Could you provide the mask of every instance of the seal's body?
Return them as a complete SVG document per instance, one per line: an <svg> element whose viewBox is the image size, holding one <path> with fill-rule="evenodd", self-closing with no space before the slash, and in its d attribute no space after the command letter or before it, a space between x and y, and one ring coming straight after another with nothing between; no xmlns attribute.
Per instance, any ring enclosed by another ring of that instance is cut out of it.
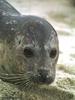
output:
<svg viewBox="0 0 75 100"><path fill-rule="evenodd" d="M5 81L8 82L10 82L18 85L18 84L23 86L23 85L25 86L31 83L45 84L49 84L52 83L55 77L55 66L58 59L59 52L58 39L56 31L54 29L45 19L34 16L26 16L18 15L14 16L5 15L7 16L2 15L0 22L0 42L1 46L0 51L0 78Z"/></svg>

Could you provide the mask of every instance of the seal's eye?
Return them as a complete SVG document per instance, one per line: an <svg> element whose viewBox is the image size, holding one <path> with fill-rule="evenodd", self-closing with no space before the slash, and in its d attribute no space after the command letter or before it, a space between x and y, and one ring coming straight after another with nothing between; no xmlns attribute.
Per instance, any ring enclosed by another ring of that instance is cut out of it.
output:
<svg viewBox="0 0 75 100"><path fill-rule="evenodd" d="M50 52L50 56L51 58L55 58L57 53L57 51L54 47Z"/></svg>
<svg viewBox="0 0 75 100"><path fill-rule="evenodd" d="M30 48L25 48L24 51L24 55L29 58L34 56L34 53L32 49Z"/></svg>

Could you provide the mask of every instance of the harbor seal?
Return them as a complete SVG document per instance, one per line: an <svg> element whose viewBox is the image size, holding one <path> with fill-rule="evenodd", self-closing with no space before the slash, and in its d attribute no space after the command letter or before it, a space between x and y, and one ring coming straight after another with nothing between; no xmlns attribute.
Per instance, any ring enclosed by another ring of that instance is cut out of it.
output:
<svg viewBox="0 0 75 100"><path fill-rule="evenodd" d="M6 82L12 83L16 85L22 86L23 87L27 87L32 86L29 84L49 84L53 82L55 78L55 74L56 70L55 66L57 62L59 54L59 46L57 34L56 32L50 23L49 23L44 19L39 17L33 16L28 15L28 16L19 15L13 16L12 15L10 16L6 14L7 15L2 15L1 19L0 20L0 79L1 79Z"/></svg>

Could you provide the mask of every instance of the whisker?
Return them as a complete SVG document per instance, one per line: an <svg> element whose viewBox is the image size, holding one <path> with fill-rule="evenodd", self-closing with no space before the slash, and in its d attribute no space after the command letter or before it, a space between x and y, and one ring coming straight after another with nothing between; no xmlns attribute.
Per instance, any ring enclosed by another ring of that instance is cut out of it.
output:
<svg viewBox="0 0 75 100"><path fill-rule="evenodd" d="M21 81L18 81L17 83L17 81L13 84L17 85L21 85L24 81L25 80Z"/></svg>
<svg viewBox="0 0 75 100"><path fill-rule="evenodd" d="M7 75L9 74L5 74L1 73L3 74L0 73L0 78L5 81L9 82L13 82L20 81L24 80L25 76L20 74L18 75L14 74L10 75L12 74ZM24 76L24 77L23 78L23 76Z"/></svg>
<svg viewBox="0 0 75 100"><path fill-rule="evenodd" d="M26 88L26 84L27 85L31 82L25 82L25 81L19 86L23 87L24 90Z"/></svg>
<svg viewBox="0 0 75 100"><path fill-rule="evenodd" d="M24 75L24 73L18 74L8 74L0 73L0 77L3 81L12 83L13 84L19 86L22 90L22 88L25 89L30 89L32 84L32 78L30 77L34 74L29 73L25 73Z"/></svg>
<svg viewBox="0 0 75 100"><path fill-rule="evenodd" d="M28 82L28 80L24 79L22 80L16 81L15 84L19 84L24 82Z"/></svg>
<svg viewBox="0 0 75 100"><path fill-rule="evenodd" d="M24 83L22 85L25 90L27 88L28 89L31 83L31 81L29 77L26 82L25 80Z"/></svg>

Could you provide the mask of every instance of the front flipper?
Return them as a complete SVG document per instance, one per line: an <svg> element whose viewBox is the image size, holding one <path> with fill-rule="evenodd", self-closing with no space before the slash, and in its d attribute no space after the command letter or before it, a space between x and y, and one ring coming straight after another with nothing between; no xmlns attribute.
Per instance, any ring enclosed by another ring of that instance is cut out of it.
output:
<svg viewBox="0 0 75 100"><path fill-rule="evenodd" d="M14 15L21 15L14 7L5 0L0 0L0 16L3 15L11 15L9 16Z"/></svg>

